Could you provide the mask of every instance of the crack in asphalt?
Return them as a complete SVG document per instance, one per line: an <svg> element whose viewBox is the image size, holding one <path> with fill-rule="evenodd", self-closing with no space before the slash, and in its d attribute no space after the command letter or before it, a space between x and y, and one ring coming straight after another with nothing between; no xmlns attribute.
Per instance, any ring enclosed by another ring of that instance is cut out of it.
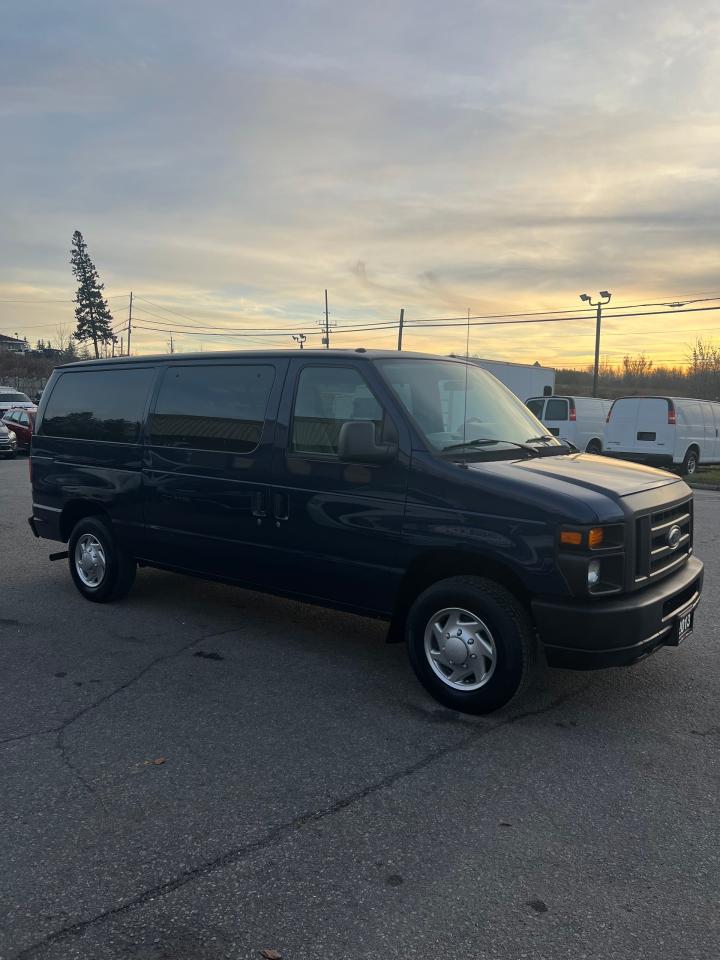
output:
<svg viewBox="0 0 720 960"><path fill-rule="evenodd" d="M108 818L109 812L103 797L93 786L71 759L69 749L65 741L65 733L68 727L77 720L95 710L117 695L132 686L158 664L169 661L180 656L202 641L238 632L239 628L205 634L173 651L154 658L132 677L100 698L64 720L57 726L0 740L0 746L26 739L56 733L55 748L58 752L62 763L74 779L80 783L85 792L97 802L104 818Z"/></svg>
<svg viewBox="0 0 720 960"><path fill-rule="evenodd" d="M241 628L237 627L232 629L203 635L169 653L160 655L147 663L139 672L97 700L89 704L54 726L9 737L0 740L0 746L40 736L52 734L63 734L66 728L82 717L98 708L134 684L158 664L174 659L204 640L212 639L232 633L241 632Z"/></svg>
<svg viewBox="0 0 720 960"><path fill-rule="evenodd" d="M275 827L262 837L247 844L233 848L214 858L182 872L172 879L147 889L117 906L99 913L92 917L62 927L23 949L15 955L15 960L26 960L43 948L82 934L89 928L126 913L148 902L171 893L220 869L233 865L254 853L276 845L286 837L307 825L317 823L333 816L361 801L417 773L436 761L474 746L478 741L495 732L527 718L544 715L585 692L593 684L592 680L580 688L554 700L545 706L515 714L484 729L479 729L453 744L436 749L403 768L395 771L362 788L308 813L299 815Z"/></svg>
<svg viewBox="0 0 720 960"><path fill-rule="evenodd" d="M98 804L101 810L103 817L108 818L109 812L102 796L85 777L81 771L73 762L69 754L68 749L65 743L65 727L62 727L57 733L55 748L59 753L62 763L73 777L78 780L84 789Z"/></svg>

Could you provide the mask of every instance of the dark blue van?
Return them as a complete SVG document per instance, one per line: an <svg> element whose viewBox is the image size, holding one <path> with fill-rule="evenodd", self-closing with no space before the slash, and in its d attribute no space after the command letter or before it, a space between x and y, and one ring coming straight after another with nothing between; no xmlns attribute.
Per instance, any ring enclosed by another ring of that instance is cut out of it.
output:
<svg viewBox="0 0 720 960"><path fill-rule="evenodd" d="M104 602L126 595L140 566L151 566L214 579L388 620L390 641L406 641L417 677L437 700L456 710L479 713L499 708L523 687L541 650L550 664L584 669L632 663L663 645L677 645L690 633L702 586L703 564L693 556L693 503L691 490L674 474L577 452L550 435L521 402L487 372L462 360L391 351L244 352L123 358L79 363L57 368L43 393L32 443L33 533L68 545L69 570L78 589L89 600Z"/></svg>

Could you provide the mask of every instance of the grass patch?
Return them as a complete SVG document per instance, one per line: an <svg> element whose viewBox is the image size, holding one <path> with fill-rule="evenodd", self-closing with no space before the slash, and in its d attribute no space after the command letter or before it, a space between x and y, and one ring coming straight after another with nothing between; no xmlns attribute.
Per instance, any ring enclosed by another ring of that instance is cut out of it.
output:
<svg viewBox="0 0 720 960"><path fill-rule="evenodd" d="M705 468L701 466L694 475L693 477L684 477L685 481L692 486L698 484L702 485L707 484L713 484L720 485L720 466L709 467Z"/></svg>

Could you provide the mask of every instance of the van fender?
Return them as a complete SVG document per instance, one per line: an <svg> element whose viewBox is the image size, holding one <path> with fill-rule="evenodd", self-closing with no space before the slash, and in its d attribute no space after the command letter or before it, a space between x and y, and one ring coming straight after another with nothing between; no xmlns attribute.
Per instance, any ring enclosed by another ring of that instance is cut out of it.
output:
<svg viewBox="0 0 720 960"><path fill-rule="evenodd" d="M405 640L405 625L407 614L417 596L434 583L459 575L477 575L496 582L506 587L529 609L529 593L514 570L502 562L484 555L460 550L431 550L416 557L408 568L400 583L386 638L386 643L399 643Z"/></svg>

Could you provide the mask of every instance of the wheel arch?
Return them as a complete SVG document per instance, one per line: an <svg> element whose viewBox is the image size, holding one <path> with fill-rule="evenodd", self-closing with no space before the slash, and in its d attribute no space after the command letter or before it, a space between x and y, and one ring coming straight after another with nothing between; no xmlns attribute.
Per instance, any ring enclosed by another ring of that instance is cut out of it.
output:
<svg viewBox="0 0 720 960"><path fill-rule="evenodd" d="M61 537L64 542L68 541L73 529L80 519L90 516L95 516L109 520L109 515L103 506L94 501L82 499L75 499L66 503L62 510L60 518L59 530Z"/></svg>
<svg viewBox="0 0 720 960"><path fill-rule="evenodd" d="M399 643L404 641L404 627L407 614L415 598L425 589L435 583L453 576L468 575L482 576L505 587L525 606L529 608L529 592L513 569L501 561L469 551L445 550L426 551L414 559L406 571L400 584L387 636L387 643Z"/></svg>

